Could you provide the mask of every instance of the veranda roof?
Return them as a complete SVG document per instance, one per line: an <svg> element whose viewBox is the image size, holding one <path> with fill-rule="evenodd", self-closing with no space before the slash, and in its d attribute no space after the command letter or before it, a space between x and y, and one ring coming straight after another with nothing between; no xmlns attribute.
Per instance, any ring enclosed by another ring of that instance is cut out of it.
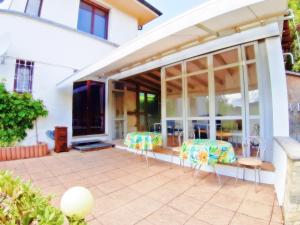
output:
<svg viewBox="0 0 300 225"><path fill-rule="evenodd" d="M160 58L173 53L214 39L246 30L254 27L263 26L271 22L282 20L283 16L287 13L288 5L288 0L211 0L189 11L172 19L141 35L124 45L118 48L105 58L91 65L84 68L58 83L59 88L74 84L72 82L94 76L101 77L107 77Z"/></svg>

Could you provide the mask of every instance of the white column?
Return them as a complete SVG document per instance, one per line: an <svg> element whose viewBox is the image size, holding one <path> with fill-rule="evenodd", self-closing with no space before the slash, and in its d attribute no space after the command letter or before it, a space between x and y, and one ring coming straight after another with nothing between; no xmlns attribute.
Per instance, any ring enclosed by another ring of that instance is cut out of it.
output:
<svg viewBox="0 0 300 225"><path fill-rule="evenodd" d="M268 63L271 85L272 102L273 124L273 136L289 136L289 124L288 103L287 84L282 50L280 37L266 38L266 50L268 59Z"/></svg>

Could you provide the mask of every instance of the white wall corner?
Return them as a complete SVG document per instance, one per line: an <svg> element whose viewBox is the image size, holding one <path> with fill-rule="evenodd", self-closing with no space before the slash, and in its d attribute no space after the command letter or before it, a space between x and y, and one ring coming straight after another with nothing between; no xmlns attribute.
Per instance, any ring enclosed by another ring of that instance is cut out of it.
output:
<svg viewBox="0 0 300 225"><path fill-rule="evenodd" d="M289 136L289 123L288 104L288 100L287 85L285 71L283 55L281 44L281 40L279 36L267 38L265 44L266 42L266 49L268 60L268 64L270 76L271 84L272 101L273 121L273 136Z"/></svg>

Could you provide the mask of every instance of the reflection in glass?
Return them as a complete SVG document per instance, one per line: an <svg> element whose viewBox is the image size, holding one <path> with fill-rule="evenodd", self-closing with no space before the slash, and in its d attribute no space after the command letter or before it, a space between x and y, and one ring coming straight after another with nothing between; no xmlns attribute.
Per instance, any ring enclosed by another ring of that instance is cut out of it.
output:
<svg viewBox="0 0 300 225"><path fill-rule="evenodd" d="M141 92L139 94L139 108L140 112L145 112L145 93Z"/></svg>
<svg viewBox="0 0 300 225"><path fill-rule="evenodd" d="M242 109L243 103L240 84L240 74L239 67L233 67L226 69L215 71L214 76L215 83L216 101L215 100L216 114L218 116L236 116L242 114Z"/></svg>
<svg viewBox="0 0 300 225"><path fill-rule="evenodd" d="M177 79L169 81L166 82L166 113L167 117L181 117L183 114L183 107L182 88L182 79L180 78L178 79Z"/></svg>
<svg viewBox="0 0 300 225"><path fill-rule="evenodd" d="M167 145L170 147L181 146L183 139L183 124L182 120L168 120L166 121L167 133Z"/></svg>
<svg viewBox="0 0 300 225"><path fill-rule="evenodd" d="M116 120L115 123L115 132L114 139L124 139L124 121Z"/></svg>
<svg viewBox="0 0 300 225"><path fill-rule="evenodd" d="M105 39L107 36L107 28L106 30L107 22L107 14L104 12L100 10L96 9L95 11L94 18L94 34L97 36Z"/></svg>
<svg viewBox="0 0 300 225"><path fill-rule="evenodd" d="M123 119L124 117L124 94L122 93L116 92L114 93L115 103L115 119Z"/></svg>
<svg viewBox="0 0 300 225"><path fill-rule="evenodd" d="M207 65L207 57L202 57L204 58L200 58L193 60L189 61L185 64L187 64L187 73L191 73L203 70L206 70L208 68Z"/></svg>
<svg viewBox="0 0 300 225"><path fill-rule="evenodd" d="M182 72L181 64L176 64L178 65L174 65L166 68L165 71L165 77L168 78L179 76L183 73Z"/></svg>
<svg viewBox="0 0 300 225"><path fill-rule="evenodd" d="M209 129L209 121L207 120L190 120L188 123L188 129L189 139L208 139L210 138Z"/></svg>
<svg viewBox="0 0 300 225"><path fill-rule="evenodd" d="M156 131L160 131L160 126L157 125L160 124L161 118L161 110L160 112L161 107L159 104L159 98L157 94L153 94L147 93L147 110L148 114L147 116L148 120L148 124L149 128L154 130Z"/></svg>
<svg viewBox="0 0 300 225"><path fill-rule="evenodd" d="M248 91L249 103L249 107L250 115L259 115L259 94L257 77L256 68L256 64L249 64L248 66L247 64L248 82Z"/></svg>
<svg viewBox="0 0 300 225"><path fill-rule="evenodd" d="M230 142L233 146L237 155L242 155L242 148L243 138L242 131L243 129L242 120L216 120L216 139Z"/></svg>
<svg viewBox="0 0 300 225"><path fill-rule="evenodd" d="M250 136L260 136L260 120L258 119L250 119Z"/></svg>
<svg viewBox="0 0 300 225"><path fill-rule="evenodd" d="M91 29L92 19L92 7L89 5L83 2L81 2L80 5L78 20L78 23L77 28L82 31L89 33L93 32L92 31Z"/></svg>
<svg viewBox="0 0 300 225"><path fill-rule="evenodd" d="M214 55L213 60L214 67L218 67L239 62L238 51L237 49L233 49L231 50L219 53Z"/></svg>
<svg viewBox="0 0 300 225"><path fill-rule="evenodd" d="M187 77L188 89L188 116L191 117L205 117L209 116L209 99L208 94L209 96L208 83L208 75L209 74L205 73L203 74L195 75Z"/></svg>

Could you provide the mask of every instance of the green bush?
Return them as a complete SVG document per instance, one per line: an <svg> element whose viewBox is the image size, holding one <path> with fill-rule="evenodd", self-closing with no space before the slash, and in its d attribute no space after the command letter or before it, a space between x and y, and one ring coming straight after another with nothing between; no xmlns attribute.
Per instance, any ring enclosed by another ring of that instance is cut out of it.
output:
<svg viewBox="0 0 300 225"><path fill-rule="evenodd" d="M290 22L290 27L292 32L293 38L292 51L294 55L296 63L294 64L292 70L296 72L300 72L300 55L298 43L297 44L296 32L295 28L292 22ZM299 0L289 0L289 8L293 10L295 17L295 22L296 24L300 24L300 4Z"/></svg>
<svg viewBox="0 0 300 225"><path fill-rule="evenodd" d="M25 183L20 180L20 178L13 178L11 173L3 171L0 174L0 224L7 225L60 225L64 223L64 217L61 211L50 205L51 197L43 197L40 192L32 187L30 183Z"/></svg>
<svg viewBox="0 0 300 225"><path fill-rule="evenodd" d="M5 147L14 145L25 138L27 129L32 129L34 125L34 121L39 117L45 117L48 113L46 109L41 100L34 100L31 94L27 93L23 94L13 93L8 92L5 88L4 83L0 83L0 147Z"/></svg>

